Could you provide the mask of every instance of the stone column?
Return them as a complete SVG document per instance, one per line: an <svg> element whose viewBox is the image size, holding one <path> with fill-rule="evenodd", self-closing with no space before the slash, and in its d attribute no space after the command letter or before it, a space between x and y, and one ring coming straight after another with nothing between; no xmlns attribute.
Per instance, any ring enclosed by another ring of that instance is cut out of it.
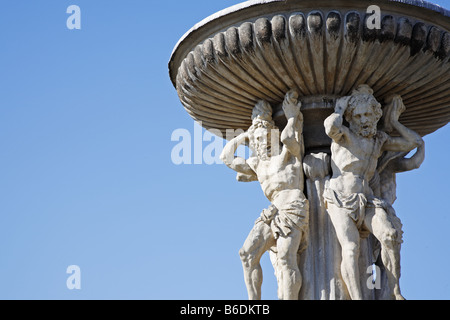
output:
<svg viewBox="0 0 450 320"><path fill-rule="evenodd" d="M339 266L341 261L340 254L340 246L337 240L335 232L326 210L323 195L326 183L330 178L330 156L326 153L313 153L306 156L304 160L304 167L306 182L306 192L310 205L309 245L305 251L301 254L300 261L304 282L300 295L300 300L340 300L347 299L348 295L341 279Z"/></svg>
<svg viewBox="0 0 450 320"><path fill-rule="evenodd" d="M328 214L323 196L323 192L330 177L330 156L327 152L308 154L304 160L304 167L306 182L306 193L310 206L309 242L307 249L299 256L299 265L302 271L304 281L299 300L346 300L350 299L341 275L340 266L342 260L341 255L341 247L337 239L333 225ZM387 290L377 290L375 285L369 287L368 284L375 276L367 272L376 261L375 248L377 241L373 236L361 239L361 253L359 261L361 273L361 287L366 300L382 299L388 290L385 273L381 263L378 269L380 273L376 275L379 279L380 287Z"/></svg>

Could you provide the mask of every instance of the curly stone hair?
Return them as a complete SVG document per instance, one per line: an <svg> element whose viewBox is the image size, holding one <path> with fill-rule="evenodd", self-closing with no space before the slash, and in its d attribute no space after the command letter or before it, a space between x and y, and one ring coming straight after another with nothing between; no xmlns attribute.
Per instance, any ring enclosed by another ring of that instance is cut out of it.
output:
<svg viewBox="0 0 450 320"><path fill-rule="evenodd" d="M252 116L252 120L254 120L259 117L266 120L272 119L273 110L272 107L267 101L263 100L259 100L256 104L253 110Z"/></svg>
<svg viewBox="0 0 450 320"><path fill-rule="evenodd" d="M377 123L381 118L383 114L382 108L380 103L376 99L373 95L374 91L367 85L360 85L357 89L353 90L351 97L349 101L348 106L345 112L345 116L346 120L350 122L353 116L353 112L356 107L361 104L369 104L373 109L376 119Z"/></svg>

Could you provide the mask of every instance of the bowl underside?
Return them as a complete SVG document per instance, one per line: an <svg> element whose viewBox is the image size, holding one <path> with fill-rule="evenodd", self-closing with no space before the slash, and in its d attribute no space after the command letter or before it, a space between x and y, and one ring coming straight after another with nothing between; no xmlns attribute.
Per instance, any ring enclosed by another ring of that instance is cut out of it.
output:
<svg viewBox="0 0 450 320"><path fill-rule="evenodd" d="M382 103L392 94L400 94L407 108L399 120L406 126L424 136L433 132L446 125L450 120L450 19L447 11L414 6L403 2L385 1L275 1L250 1L244 6L229 9L205 20L184 36L175 49L170 62L171 77L183 105L192 118L208 129L218 129L225 133L226 129L249 129L252 110L258 100L265 99L275 107L281 103L289 90L296 89L302 98L318 100L322 98L328 100L347 95L360 84L367 84L373 88L375 97ZM374 4L379 5L381 12L381 29L369 29L373 15L367 12L367 7Z"/></svg>

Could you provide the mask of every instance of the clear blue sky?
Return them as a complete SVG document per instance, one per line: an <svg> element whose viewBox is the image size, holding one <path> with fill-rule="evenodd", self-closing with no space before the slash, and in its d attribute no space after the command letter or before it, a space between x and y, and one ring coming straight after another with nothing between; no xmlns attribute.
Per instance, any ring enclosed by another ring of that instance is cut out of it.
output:
<svg viewBox="0 0 450 320"><path fill-rule="evenodd" d="M238 184L234 173L223 165L173 165L170 152L177 143L170 140L174 129L183 128L193 132L194 123L182 107L168 76L167 64L173 48L180 37L197 22L222 9L240 2L236 0L151 1L137 0L130 1L46 0L38 1L4 0L0 13L0 202L0 299L247 299L238 252L260 211L268 204L258 184ZM450 177L448 169L450 126L427 137L427 159L420 170L398 176L398 200L395 207L404 224L405 240L402 251L402 290L407 299L450 299L450 258L448 184ZM265 274L263 299L276 299L276 282L267 256L262 260ZM81 30L68 30L66 8L73 3L81 7ZM77 264L81 269L81 290L68 291L66 267ZM435 2L450 9L450 0Z"/></svg>

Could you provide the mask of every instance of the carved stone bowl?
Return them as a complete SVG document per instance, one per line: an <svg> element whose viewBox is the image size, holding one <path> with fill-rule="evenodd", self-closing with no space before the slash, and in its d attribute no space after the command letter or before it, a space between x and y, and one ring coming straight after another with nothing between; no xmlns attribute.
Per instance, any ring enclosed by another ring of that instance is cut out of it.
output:
<svg viewBox="0 0 450 320"><path fill-rule="evenodd" d="M401 95L407 108L400 119L403 124L424 136L433 132L450 122L450 12L438 6L421 1L360 0L356 1L308 0L262 0L248 1L219 12L196 25L180 40L174 50L169 65L171 79L187 112L207 129L247 129L251 124L251 113L256 101L264 98L275 107L274 118L280 122L283 118L279 106L288 90L297 89L304 104L305 126L310 126L311 130L305 130L307 147L312 145L321 146L325 142L313 141L315 136L322 134L323 119L332 112L335 98L347 95L360 84L367 84L373 88L375 97L382 103L393 94ZM375 16L366 10L372 5L377 5L381 10L380 29L372 29L369 20Z"/></svg>

